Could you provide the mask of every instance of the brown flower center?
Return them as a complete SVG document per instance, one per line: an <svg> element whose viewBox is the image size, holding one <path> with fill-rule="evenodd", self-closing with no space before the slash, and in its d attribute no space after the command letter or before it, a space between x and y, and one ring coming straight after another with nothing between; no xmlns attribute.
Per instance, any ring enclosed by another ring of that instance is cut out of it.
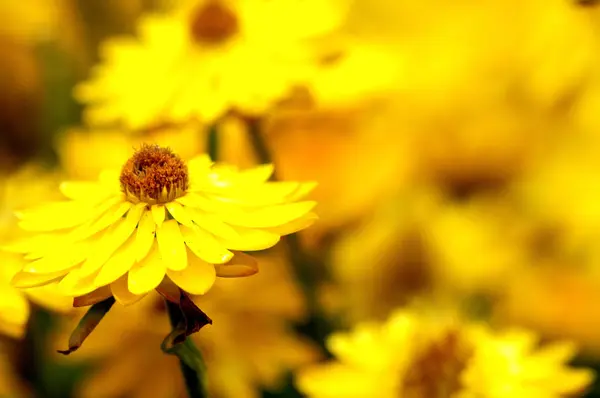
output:
<svg viewBox="0 0 600 398"><path fill-rule="evenodd" d="M135 203L144 202L149 204L166 203L184 194L188 187L188 170L184 162L168 148L163 148L157 145L150 145L144 144L123 166L120 177L121 189L126 195L128 200Z"/></svg>
<svg viewBox="0 0 600 398"><path fill-rule="evenodd" d="M461 341L457 332L449 331L443 338L435 342L416 359L403 381L400 395L404 398L418 398L422 397L435 398L450 397L461 389L460 376L465 367L470 354Z"/></svg>
<svg viewBox="0 0 600 398"><path fill-rule="evenodd" d="M195 41L206 44L220 44L228 39L238 32L238 20L235 14L223 1L215 0L209 0L201 5L193 12L191 23L191 34Z"/></svg>

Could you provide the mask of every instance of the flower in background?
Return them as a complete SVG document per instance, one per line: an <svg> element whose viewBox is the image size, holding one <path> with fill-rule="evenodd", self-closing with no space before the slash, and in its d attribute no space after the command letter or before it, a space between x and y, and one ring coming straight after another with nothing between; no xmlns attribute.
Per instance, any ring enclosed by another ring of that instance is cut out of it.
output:
<svg viewBox="0 0 600 398"><path fill-rule="evenodd" d="M186 164L169 149L145 144L126 162L121 171L107 171L101 174L97 182L63 182L60 187L63 194L71 200L45 204L18 214L22 229L39 233L7 246L7 250L26 254L27 262L11 281L15 286L24 288L44 285L58 281L58 287L64 295L75 297L75 306L89 305L113 296L124 305L136 302L153 289L179 303L175 285L190 294L204 294L214 283L216 276L231 277L252 275L258 271L256 260L242 252L268 249L275 245L281 236L304 228L313 223L316 217L311 211L315 204L311 201L297 202L315 186L309 183L267 182L273 171L271 164L240 172L232 166L215 164L206 156L197 157Z"/></svg>
<svg viewBox="0 0 600 398"><path fill-rule="evenodd" d="M336 333L329 338L328 346L337 359L325 364L315 365L300 372L296 382L301 390L310 397L329 398L367 398L376 395L383 398L408 397L483 397L487 398L512 397L562 397L572 394L581 394L594 378L590 370L569 368L566 364L575 354L574 347L568 343L554 343L537 349L537 340L531 332L523 330L499 332L482 325L467 323L454 319L444 319L442 315L428 315L407 311L396 311L385 324L362 324L349 333Z"/></svg>
<svg viewBox="0 0 600 398"><path fill-rule="evenodd" d="M202 352L208 373L210 396L229 398L260 398L260 388L278 389L283 381L285 372L314 361L317 357L316 349L292 330L290 322L303 320L306 314L302 295L280 250L257 254L262 270L253 277L236 280L218 279L212 289L204 295L195 299L195 303L210 313L214 323L201 334L191 337ZM115 398L123 396L169 398L184 395L185 389L176 358L155 349L170 328L166 319L164 302L155 296L134 306L113 308L97 328L97 332L89 337L76 356L64 357L64 361L97 361L97 367L81 381L75 396L81 398ZM74 326L70 323L56 336L57 346L63 345L64 337Z"/></svg>
<svg viewBox="0 0 600 398"><path fill-rule="evenodd" d="M0 252L0 333L17 338L22 336L25 330L25 326L29 318L30 308L29 301L57 311L66 312L71 306L71 301L58 293L55 285L21 290L11 286L10 281L26 262L20 256L13 253ZM23 232L19 230L14 211L39 203L44 198L52 197L52 188L57 180L57 176L51 173L44 172L37 167L27 167L11 175L3 176L0 186L0 242L3 244L17 236L23 236Z"/></svg>
<svg viewBox="0 0 600 398"><path fill-rule="evenodd" d="M251 115L261 114L276 102L284 98L293 87L306 82L314 69L319 57L312 41L335 30L343 19L344 8L334 0L284 0L275 2L267 0L200 0L183 2L168 14L144 16L139 23L139 38L120 37L108 40L102 48L103 62L95 68L90 79L75 88L75 97L88 106L85 119L92 125L104 125L122 121L128 128L138 129L168 122L186 122L192 119L199 119L204 123L211 123L232 109Z"/></svg>

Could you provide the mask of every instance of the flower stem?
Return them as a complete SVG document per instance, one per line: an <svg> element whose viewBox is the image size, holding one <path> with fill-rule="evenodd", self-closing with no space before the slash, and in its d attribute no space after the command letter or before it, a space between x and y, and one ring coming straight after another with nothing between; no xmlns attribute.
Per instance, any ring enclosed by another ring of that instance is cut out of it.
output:
<svg viewBox="0 0 600 398"><path fill-rule="evenodd" d="M206 368L201 353L190 338L186 338L185 342L178 345L172 350L173 354L178 356L182 373L184 378L189 398L204 398L208 397L206 389ZM165 300L170 321L172 328L174 329L183 321L183 314L179 306L167 300Z"/></svg>
<svg viewBox="0 0 600 398"><path fill-rule="evenodd" d="M218 131L218 127L217 123L210 125L209 128L207 138L207 150L208 154L213 161L218 161L218 146L219 142Z"/></svg>

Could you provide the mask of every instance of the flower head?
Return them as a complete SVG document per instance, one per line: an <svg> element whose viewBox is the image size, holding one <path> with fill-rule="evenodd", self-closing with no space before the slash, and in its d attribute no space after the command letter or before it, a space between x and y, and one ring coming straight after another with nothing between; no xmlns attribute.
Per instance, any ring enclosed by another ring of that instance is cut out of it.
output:
<svg viewBox="0 0 600 398"><path fill-rule="evenodd" d="M447 321L428 317L410 311L398 311L384 324L363 324L351 332L334 334L328 340L329 348L338 359L330 363L313 367L301 372L297 380L300 389L310 397L329 398L366 398L375 395L385 398L410 397L458 397L462 398L557 397L580 393L594 379L590 370L569 368L564 364L576 353L569 343L555 343L537 350L533 333L521 330L499 333L485 326L451 320Z"/></svg>
<svg viewBox="0 0 600 398"><path fill-rule="evenodd" d="M76 87L75 98L88 105L85 118L93 125L109 125L120 121L133 130L168 122L181 123L196 119L208 124L232 110L251 115L260 114L287 95L294 86L306 83L318 62L319 54L311 39L326 35L338 27L344 14L343 7L338 7L333 0L283 0L275 2L267 0L194 0L180 2L170 13L159 15L147 15L139 21L139 38L115 38L106 42L102 50L104 62L97 66L90 79Z"/></svg>
<svg viewBox="0 0 600 398"><path fill-rule="evenodd" d="M31 287L57 282L61 293L75 298L75 306L90 305L113 295L122 304L134 303L155 288L166 297L173 297L175 285L189 294L204 294L213 284L216 276L227 277L247 276L257 272L257 262L242 251L262 250L274 246L282 236L306 227L314 221L315 215L311 211L316 203L309 201L297 202L312 189L313 184L286 182L267 182L274 169L269 164L242 172L229 165L214 164L207 156L196 157L186 164L170 150L157 146L144 145L126 162L121 171L104 171L97 182L63 182L60 187L68 201L50 203L18 214L21 228L37 234L8 246L7 250L25 254L26 263L12 280L16 287Z"/></svg>

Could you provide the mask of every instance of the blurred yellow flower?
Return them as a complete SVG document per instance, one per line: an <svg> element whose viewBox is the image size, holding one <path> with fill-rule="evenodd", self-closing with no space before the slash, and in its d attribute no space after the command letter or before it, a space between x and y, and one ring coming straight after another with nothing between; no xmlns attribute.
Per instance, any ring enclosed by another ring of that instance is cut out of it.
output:
<svg viewBox="0 0 600 398"><path fill-rule="evenodd" d="M71 301L58 293L54 285L21 290L14 287L10 284L11 279L17 274L26 262L20 256L13 253L0 252L0 312L0 333L13 337L19 337L23 335L30 311L29 300L51 309L65 311L71 307ZM11 175L2 176L0 187L0 242L3 244L17 236L24 236L18 229L17 220L13 213L17 210L36 204L52 195L52 187L56 182L58 176L47 172L36 166L28 166Z"/></svg>
<svg viewBox="0 0 600 398"><path fill-rule="evenodd" d="M204 294L213 285L216 276L229 277L252 275L258 271L256 261L241 251L262 250L274 246L282 236L304 228L313 223L316 217L311 211L315 204L311 201L296 202L313 188L314 184L290 182L267 182L273 171L272 165L265 165L244 171L227 165L215 165L206 155L195 158L186 164L169 149L145 144L126 162L121 171L104 171L97 182L62 182L61 192L71 200L46 204L18 214L22 229L40 233L9 245L7 250L26 254L27 262L11 281L18 287L32 287L59 281L58 286L62 293L76 298L75 305L88 305L112 296L123 304L132 304L156 288L167 296L174 283L189 294Z"/></svg>
<svg viewBox="0 0 600 398"><path fill-rule="evenodd" d="M316 349L296 334L288 324L292 321L302 320L306 316L301 294L286 263L281 261L282 253L277 250L273 252L256 254L263 267L254 277L237 280L219 279L208 293L196 299L195 303L211 314L213 324L201 330L203 334L191 336L202 352L206 364L209 382L210 396L229 398L257 398L261 396L259 388L279 389L285 372L314 361L317 357ZM166 355L156 348L169 330L164 303L156 296L135 306L113 308L78 352L77 356L63 357L67 361L99 361L95 371L83 379L76 393L78 398L92 398L143 397L170 398L184 395L184 386L175 357ZM57 346L62 346L65 335L57 335ZM65 326L61 334L69 334L73 324Z"/></svg>
<svg viewBox="0 0 600 398"><path fill-rule="evenodd" d="M327 398L368 398L376 395L383 398L410 397L479 397L500 398L563 397L567 394L579 394L593 381L593 373L586 369L571 369L564 364L576 353L573 346L567 343L556 343L537 349L535 336L528 331L518 330L500 333L481 325L462 322L452 318L444 319L444 315L427 315L406 311L396 311L385 324L362 324L349 333L336 333L329 338L328 346L337 359L325 364L315 365L299 373L297 383L301 390L310 397Z"/></svg>
<svg viewBox="0 0 600 398"><path fill-rule="evenodd" d="M88 105L86 120L93 125L104 125L122 121L128 128L136 129L168 122L185 122L198 118L204 123L211 123L229 111L233 110L252 115L260 114L287 95L294 86L307 81L318 60L318 55L311 40L329 33L339 25L344 14L343 7L334 0L283 0L275 2L267 0L198 0L183 2L169 14L144 16L139 22L139 38L117 38L107 41L101 50L105 61L94 70L91 79L75 88L75 98Z"/></svg>

